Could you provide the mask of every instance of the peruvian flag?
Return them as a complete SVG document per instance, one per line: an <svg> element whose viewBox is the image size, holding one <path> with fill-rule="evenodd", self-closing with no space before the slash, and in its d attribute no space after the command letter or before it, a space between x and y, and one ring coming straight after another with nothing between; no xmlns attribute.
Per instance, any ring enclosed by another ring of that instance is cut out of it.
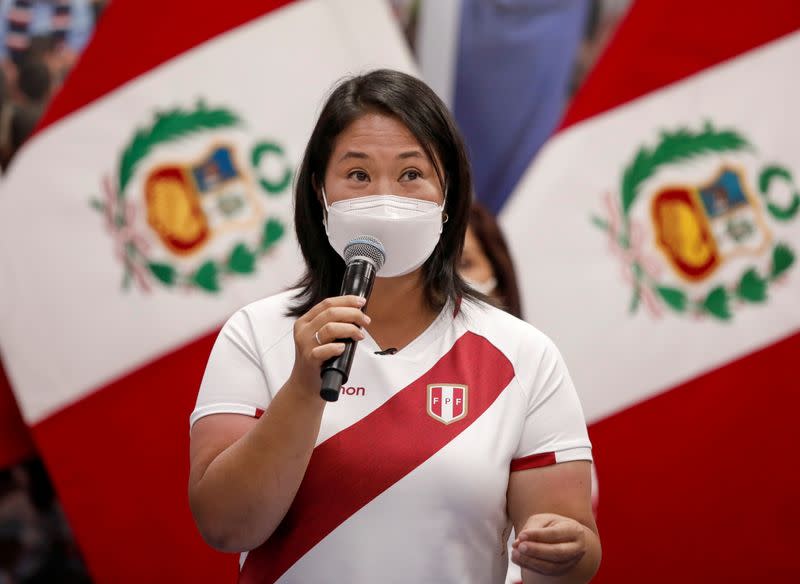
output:
<svg viewBox="0 0 800 584"><path fill-rule="evenodd" d="M51 475L94 579L100 583L185 582L224 582L236 579L237 557L215 553L201 540L191 519L187 499L189 420L205 364L218 327L240 306L288 287L303 269L292 226L292 180L323 98L339 78L383 66L413 72L413 62L387 3L370 0L271 0L206 3L183 0L114 0L106 11L93 40L47 112L39 130L16 157L0 198L0 341L5 366L24 419Z"/></svg>
<svg viewBox="0 0 800 584"><path fill-rule="evenodd" d="M800 4L795 0L775 0L763 4L685 0L636 1L598 65L574 101L559 132L544 147L501 213L519 270L526 318L552 336L567 360L589 420L600 490L598 521L604 550L597 582L783 582L796 581L800 479L794 460L800 437L800 378L796 366L800 351L800 83Z"/></svg>

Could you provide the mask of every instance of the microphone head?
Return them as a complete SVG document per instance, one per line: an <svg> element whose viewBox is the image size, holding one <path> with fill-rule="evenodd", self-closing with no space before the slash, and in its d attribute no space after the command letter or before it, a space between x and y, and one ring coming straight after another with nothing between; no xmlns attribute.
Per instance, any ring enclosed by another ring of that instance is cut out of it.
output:
<svg viewBox="0 0 800 584"><path fill-rule="evenodd" d="M367 259L374 264L376 271L380 270L384 264L386 259L386 253L383 245L377 238L367 235L363 235L353 239L345 246L343 255L346 263L349 264L351 260L357 257L362 257Z"/></svg>

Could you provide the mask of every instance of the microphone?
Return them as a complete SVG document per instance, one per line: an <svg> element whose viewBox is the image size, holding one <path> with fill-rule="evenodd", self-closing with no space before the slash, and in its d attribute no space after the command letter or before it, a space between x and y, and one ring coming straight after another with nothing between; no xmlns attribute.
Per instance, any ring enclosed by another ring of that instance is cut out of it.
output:
<svg viewBox="0 0 800 584"><path fill-rule="evenodd" d="M344 247L344 257L346 264L340 295L355 295L360 296L368 300L371 293L375 277L385 262L386 255L382 243L374 237L365 235L354 238ZM352 339L336 339L345 344L345 349L341 354L324 362L321 371L321 384L320 397L329 402L333 402L338 400L341 387L348 379L357 343ZM366 310L366 302L362 310Z"/></svg>

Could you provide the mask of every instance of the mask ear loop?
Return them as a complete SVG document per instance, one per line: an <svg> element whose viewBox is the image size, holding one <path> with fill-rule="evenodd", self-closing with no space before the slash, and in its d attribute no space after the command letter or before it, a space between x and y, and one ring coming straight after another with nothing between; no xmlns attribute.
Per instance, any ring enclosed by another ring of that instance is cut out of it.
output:
<svg viewBox="0 0 800 584"><path fill-rule="evenodd" d="M325 229L326 235L329 235L327 217L328 219L329 206L327 202L326 194L325 189L323 184L321 187L321 192L324 204L323 213L323 217L322 221Z"/></svg>
<svg viewBox="0 0 800 584"><path fill-rule="evenodd" d="M448 192L448 186L449 185L445 184L444 193L444 199L442 205L442 223L440 229L440 234L442 231L445 223L447 223L449 219L449 214L445 211Z"/></svg>

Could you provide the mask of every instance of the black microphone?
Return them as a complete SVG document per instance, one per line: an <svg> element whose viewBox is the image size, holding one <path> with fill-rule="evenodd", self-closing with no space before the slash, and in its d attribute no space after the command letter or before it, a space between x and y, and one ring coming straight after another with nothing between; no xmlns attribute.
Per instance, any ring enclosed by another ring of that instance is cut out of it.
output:
<svg viewBox="0 0 800 584"><path fill-rule="evenodd" d="M350 241L344 248L344 257L346 264L340 295L355 295L360 296L368 300L371 293L375 277L385 262L385 250L380 241L371 236L360 236ZM320 395L325 401L333 402L338 400L341 387L348 379L357 343L352 339L336 339L345 344L345 349L341 354L324 362L321 371L321 386ZM361 309L365 312L367 303Z"/></svg>

